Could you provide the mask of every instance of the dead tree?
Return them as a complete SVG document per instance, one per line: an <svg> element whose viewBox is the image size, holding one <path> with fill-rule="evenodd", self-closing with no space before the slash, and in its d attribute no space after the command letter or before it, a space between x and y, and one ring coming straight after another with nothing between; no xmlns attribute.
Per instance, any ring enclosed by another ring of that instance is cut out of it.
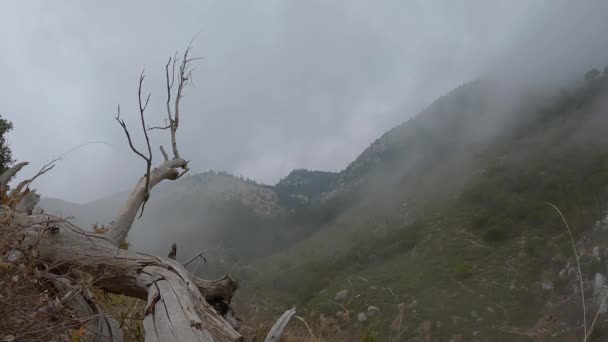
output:
<svg viewBox="0 0 608 342"><path fill-rule="evenodd" d="M170 58L166 66L167 98L167 126L146 128L145 112L150 96L142 96L142 87L145 76L142 71L139 82L139 118L145 139L146 147L143 151L137 148L119 109L115 118L123 129L131 150L146 162L146 172L138 181L107 232L103 234L87 232L65 221L48 214L32 214L31 210L21 211L17 208L31 208L32 197L24 206L25 194L18 203L11 203L0 208L0 214L6 217L10 216L11 224L18 226L23 238L12 246L12 255L24 255L26 251L35 249L39 258L49 266L49 271L58 276L57 286L70 287L60 276L75 271L88 273L95 279L94 286L111 293L118 293L147 300L143 322L146 341L241 341L242 337L237 331L240 322L234 315L230 307L230 301L238 286L236 282L228 276L212 281L202 280L191 274L177 261L121 249L117 247L127 236L140 210L142 215L152 188L163 180L176 180L188 171L188 162L179 155L176 135L180 121L180 103L184 88L191 82L193 58L189 56L190 50L189 46L180 59ZM116 328L116 322L100 313L100 309L87 296L92 295L87 291L81 291L79 296L71 296L69 302L80 312L91 314L104 319L93 319L89 330L95 332L92 337L99 341L121 341L122 337ZM148 131L155 128L170 130L172 153L171 159L162 146L163 162L153 168L153 156ZM0 176L0 186L4 189L7 183L25 164L21 163ZM21 186L18 191L28 191L30 182ZM47 164L35 178L49 169Z"/></svg>

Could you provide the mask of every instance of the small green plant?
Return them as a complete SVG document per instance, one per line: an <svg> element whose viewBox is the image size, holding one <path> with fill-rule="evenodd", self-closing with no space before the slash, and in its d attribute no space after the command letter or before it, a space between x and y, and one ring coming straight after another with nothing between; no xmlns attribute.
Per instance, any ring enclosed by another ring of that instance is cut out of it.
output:
<svg viewBox="0 0 608 342"><path fill-rule="evenodd" d="M377 342L378 340L375 335L373 331L366 331L361 338L360 342Z"/></svg>
<svg viewBox="0 0 608 342"><path fill-rule="evenodd" d="M119 248L122 249L127 250L129 249L131 245L130 243L126 241L126 239L122 241L121 241L119 245Z"/></svg>
<svg viewBox="0 0 608 342"><path fill-rule="evenodd" d="M452 271L455 277L462 280L462 279L466 279L472 276L473 274L473 267L467 262L463 260L460 260L452 266Z"/></svg>

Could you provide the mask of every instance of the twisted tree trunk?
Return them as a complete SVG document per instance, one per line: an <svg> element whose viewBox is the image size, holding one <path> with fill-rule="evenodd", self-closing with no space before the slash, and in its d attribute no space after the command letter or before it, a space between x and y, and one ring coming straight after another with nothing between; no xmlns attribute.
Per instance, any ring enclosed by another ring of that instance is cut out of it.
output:
<svg viewBox="0 0 608 342"><path fill-rule="evenodd" d="M121 118L119 105L116 119L124 131L132 151L146 162L146 173L139 180L108 230L105 234L88 233L64 220L45 214L32 215L33 207L40 197L28 188L34 180L54 167L54 161L46 165L32 178L22 182L7 197L8 183L27 163L17 164L0 176L0 192L3 202L9 205L0 207L0 216L10 218L13 225L17 225L23 237L12 248L12 255L26 255L25 251L36 250L39 258L49 266L50 271L56 274L67 274L74 271L89 273L95 281L91 285L106 291L139 298L147 301L143 322L146 341L241 341L242 337L236 330L241 322L234 316L230 306L230 301L238 286L229 276L213 281L201 280L191 274L180 264L173 260L120 249L119 244L125 240L140 209L142 214L152 188L163 180L176 180L188 171L188 162L179 156L176 141L176 132L179 126L180 114L180 102L184 87L191 81L192 73L191 62L197 59L189 57L190 45L184 53L177 72L177 88L174 101L174 113L170 110L171 96L176 74L176 60L170 58L166 68L168 125L158 129L170 129L173 158L169 157L161 145L164 162L152 170L152 151L148 134L144 115L150 96L142 99L142 86L145 76L142 71L139 81L139 116L147 148L143 153L135 147L125 121ZM104 322L95 324L93 338L98 341L122 341L114 320L103 316ZM90 294L87 289L78 298L69 298L77 312L92 313L101 311L90 299ZM67 286L65 282L57 280L56 287ZM169 67L173 61L173 72L169 74Z"/></svg>
<svg viewBox="0 0 608 342"><path fill-rule="evenodd" d="M159 183L164 180L174 180L178 178L180 174L179 169L187 169L187 161L175 158L164 162L160 165L152 170L151 170L148 181L145 176L140 179L130 194L127 200L114 220L108 232L108 237L118 244L125 239L133 223L137 216L139 210L149 195L149 190Z"/></svg>
<svg viewBox="0 0 608 342"><path fill-rule="evenodd" d="M215 281L204 281L187 272L177 261L121 249L107 236L84 232L68 222L46 214L31 215L2 208L0 214L12 216L12 224L17 226L24 235L24 240L18 245L12 247L16 250L36 248L41 259L47 262L57 270L67 272L74 269L90 273L95 280L94 285L105 291L127 295L147 300L144 322L146 341L238 341L243 339L232 325L213 308L219 304L229 305L232 296L237 288L237 284L228 276ZM118 336L106 336L106 340L121 340ZM111 329L104 329L105 334L113 333Z"/></svg>

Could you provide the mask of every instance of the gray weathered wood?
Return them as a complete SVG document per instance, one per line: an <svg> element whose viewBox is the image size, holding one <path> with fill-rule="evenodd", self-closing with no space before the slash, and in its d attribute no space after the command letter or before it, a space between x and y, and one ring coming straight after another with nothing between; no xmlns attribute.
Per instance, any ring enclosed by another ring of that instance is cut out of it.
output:
<svg viewBox="0 0 608 342"><path fill-rule="evenodd" d="M176 261L126 250L119 249L110 238L103 235L86 233L67 222L50 215L40 214L30 215L20 212L12 212L7 209L0 209L0 215L12 215L12 222L21 228L26 237L20 245L11 246L17 250L36 245L40 258L53 265L61 265L65 268L74 268L91 273L96 279L95 285L106 291L128 295L148 300L144 327L155 329L145 329L146 339L152 341L241 341L242 337L209 303L210 298L217 301L229 301L237 286L233 280L227 277L214 281L203 281L193 276Z"/></svg>
<svg viewBox="0 0 608 342"><path fill-rule="evenodd" d="M146 176L141 177L134 188L131 192L127 200L114 220L108 232L108 237L113 240L117 244L125 240L141 206L147 200L148 189L152 189L157 184L164 180L174 180L178 178L180 174L178 169L187 169L187 161L180 159L173 159L164 162L157 167L151 170L148 187L146 187Z"/></svg>
<svg viewBox="0 0 608 342"><path fill-rule="evenodd" d="M5 188L6 186L11 180L21 169L29 164L28 162L20 162L7 170L1 175L0 176L0 187Z"/></svg>
<svg viewBox="0 0 608 342"><path fill-rule="evenodd" d="M270 330L264 342L276 342L280 341L282 335L284 330L289 322L296 312L296 307L288 310L284 312L282 316L277 320Z"/></svg>
<svg viewBox="0 0 608 342"><path fill-rule="evenodd" d="M29 214L31 214L40 200L40 195L36 193L35 189L31 191L29 191L22 197L20 201L17 205L15 209L19 211L25 212Z"/></svg>
<svg viewBox="0 0 608 342"><path fill-rule="evenodd" d="M19 184L7 199L8 182L26 163L20 163L0 176L0 193L9 205L0 209L0 216L10 216L9 220L25 236L12 246L8 246L12 255L19 256L34 248L40 259L49 265L50 270L58 273L76 270L89 273L94 277L96 286L107 292L113 292L148 300L144 317L145 336L147 341L243 341L236 329L241 322L233 315L229 303L239 284L227 277L214 281L202 281L191 274L180 264L173 260L117 248L126 238L140 209L142 214L152 188L163 180L176 180L188 171L188 162L180 157L177 147L176 136L180 118L180 103L184 87L190 82L193 70L190 63L198 58L188 57L191 48L189 44L179 66L178 80L173 115L170 108L172 88L175 76L175 59L173 59L173 74L169 79L170 58L166 66L168 126L160 129L170 128L173 156L171 160L161 146L164 162L152 170L152 153L144 115L150 95L142 102L142 84L145 76L142 71L139 82L139 107L141 124L147 147L147 155L139 151L133 143L125 122L121 119L119 105L116 119L124 130L131 150L146 161L146 173L137 183L105 235L85 232L65 221L49 215L41 214L32 215L31 204L37 199L32 197L20 203L30 183L53 167L53 162L44 166L36 176ZM114 325L112 320L105 320L106 324L96 324L92 332L114 341ZM80 296L73 296L67 289L68 299L74 301L73 305L81 310L100 310L94 303L86 307L87 291ZM20 205L25 212L11 209Z"/></svg>
<svg viewBox="0 0 608 342"><path fill-rule="evenodd" d="M95 302L92 295L88 289L80 291L74 288L66 278L58 277L51 279L54 286L67 293L63 300L67 305L76 310L78 317L89 318L83 323L86 328L86 335L84 336L87 341L98 342L105 342L109 341L118 342L123 342L123 335L118 322L114 319L105 315L103 311ZM81 292L81 295L70 295L77 292Z"/></svg>

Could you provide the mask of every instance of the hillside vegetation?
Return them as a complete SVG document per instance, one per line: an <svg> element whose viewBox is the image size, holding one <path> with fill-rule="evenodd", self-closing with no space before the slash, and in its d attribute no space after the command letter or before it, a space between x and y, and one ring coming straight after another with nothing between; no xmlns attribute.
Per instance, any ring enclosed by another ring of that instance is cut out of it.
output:
<svg viewBox="0 0 608 342"><path fill-rule="evenodd" d="M157 189L144 216L128 238L135 248L165 254L174 240L183 260L202 248L207 251L209 263L198 271L204 273L230 272L242 282L239 299L244 308L264 317L296 304L310 321L319 323L321 333L339 330L380 340L459 340L528 341L531 334L566 340L580 335L580 299L574 287L575 273L559 274L573 262L570 240L558 214L546 202L554 203L565 214L584 255L606 242L585 238L589 232L606 227L608 196L608 114L608 74L593 75L556 93L488 80L471 81L440 98L421 113L384 134L340 173L295 170L273 187L221 173L210 172L183 178L176 186ZM42 207L101 223L108 218L100 208L113 208L114 197L79 206L47 200ZM539 322L554 308L575 313L563 319L570 325L539 328ZM586 290L591 298L595 273L606 271L597 262L583 262ZM94 208L95 216L78 215ZM177 226L173 223L176 216L182 218ZM601 323L595 335L602 336ZM566 300L572 305L557 305Z"/></svg>

